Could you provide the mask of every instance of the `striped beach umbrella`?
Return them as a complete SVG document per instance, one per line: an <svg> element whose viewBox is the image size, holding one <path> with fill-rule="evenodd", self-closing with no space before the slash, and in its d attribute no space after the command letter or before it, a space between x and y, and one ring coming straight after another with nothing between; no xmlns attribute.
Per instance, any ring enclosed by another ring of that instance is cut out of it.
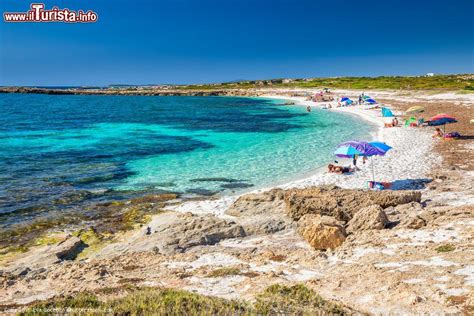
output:
<svg viewBox="0 0 474 316"><path fill-rule="evenodd" d="M420 106L413 106L409 108L406 112L407 114L411 114L424 112L424 107Z"/></svg>
<svg viewBox="0 0 474 316"><path fill-rule="evenodd" d="M430 119L428 123L429 126L438 126L443 125L443 133L447 132L446 131L446 124L456 123L457 121L455 118L447 114L443 113L442 114L438 114Z"/></svg>

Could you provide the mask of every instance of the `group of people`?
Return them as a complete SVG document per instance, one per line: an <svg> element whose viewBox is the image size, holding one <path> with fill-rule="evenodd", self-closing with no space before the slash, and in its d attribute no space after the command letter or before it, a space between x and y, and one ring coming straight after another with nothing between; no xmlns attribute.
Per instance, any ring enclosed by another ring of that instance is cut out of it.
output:
<svg viewBox="0 0 474 316"><path fill-rule="evenodd" d="M397 117L392 117L394 118L390 121L392 122L385 122L384 125L386 127L397 127L399 125L399 121L398 121Z"/></svg>

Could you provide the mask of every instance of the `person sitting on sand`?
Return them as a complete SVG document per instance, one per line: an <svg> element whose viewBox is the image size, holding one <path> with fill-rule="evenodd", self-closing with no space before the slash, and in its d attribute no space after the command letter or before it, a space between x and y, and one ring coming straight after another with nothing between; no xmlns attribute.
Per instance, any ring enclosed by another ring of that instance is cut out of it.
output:
<svg viewBox="0 0 474 316"><path fill-rule="evenodd" d="M435 131L435 132L432 136L432 138L438 138L436 137L443 138L444 136L444 135L440 128L436 128Z"/></svg>
<svg viewBox="0 0 474 316"><path fill-rule="evenodd" d="M399 122L397 118L395 116L392 121L392 126L394 127L398 126Z"/></svg>
<svg viewBox="0 0 474 316"><path fill-rule="evenodd" d="M346 167L329 164L328 167L328 172L332 173L341 174L352 172L355 171L349 167Z"/></svg>

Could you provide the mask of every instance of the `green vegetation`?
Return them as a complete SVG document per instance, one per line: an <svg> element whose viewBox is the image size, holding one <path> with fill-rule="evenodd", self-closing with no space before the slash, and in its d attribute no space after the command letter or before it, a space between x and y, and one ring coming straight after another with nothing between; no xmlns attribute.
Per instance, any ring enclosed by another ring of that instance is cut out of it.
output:
<svg viewBox="0 0 474 316"><path fill-rule="evenodd" d="M296 285L291 287L279 285L272 285L257 297L255 304L247 302L206 296L179 290L151 288L138 288L120 289L122 294L118 299L113 290L102 291L102 295L106 294L115 295L113 299L105 301L90 293L84 293L70 297L35 303L20 315L49 315L52 311L59 314L64 313L67 308L70 315L101 315L105 313L119 315L273 315L277 314L304 315L312 315L321 313L344 314L346 310L336 304L326 301L310 289L302 285Z"/></svg>
<svg viewBox="0 0 474 316"><path fill-rule="evenodd" d="M435 89L444 90L474 90L474 75L469 74L463 75L436 75L431 77L419 76L415 77L397 76L363 77L345 77L323 78L297 79L277 79L267 80L245 81L217 84L192 85L176 87L179 89L190 90L225 89L242 89L271 87L278 88L325 88L358 89L388 89L429 90Z"/></svg>
<svg viewBox="0 0 474 316"><path fill-rule="evenodd" d="M261 294L257 296L255 307L259 314L284 315L316 315L324 312L328 312L334 314L344 314L345 310L339 305L325 300L314 291L301 284L290 287L276 284L269 287Z"/></svg>
<svg viewBox="0 0 474 316"><path fill-rule="evenodd" d="M206 276L211 277L222 277L234 275L240 275L241 273L240 269L239 269L235 267L222 267L224 268L219 268L212 271Z"/></svg>
<svg viewBox="0 0 474 316"><path fill-rule="evenodd" d="M454 251L455 249L455 247L451 244L444 244L446 245L442 245L434 249L438 252L441 253Z"/></svg>

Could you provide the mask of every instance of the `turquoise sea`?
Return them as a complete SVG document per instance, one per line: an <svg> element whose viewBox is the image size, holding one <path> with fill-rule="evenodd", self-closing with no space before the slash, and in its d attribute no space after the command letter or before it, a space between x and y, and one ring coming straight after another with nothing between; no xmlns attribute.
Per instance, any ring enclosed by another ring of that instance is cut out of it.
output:
<svg viewBox="0 0 474 316"><path fill-rule="evenodd" d="M309 113L304 106L283 106L284 101L255 98L225 97L93 96L13 94L2 94L0 99L0 227L61 212L81 212L84 204L107 200L123 199L150 192L176 192L182 195L202 195L227 194L283 182L321 167L333 158L331 154L338 143L351 139L365 137L372 127L349 115L316 109Z"/></svg>

